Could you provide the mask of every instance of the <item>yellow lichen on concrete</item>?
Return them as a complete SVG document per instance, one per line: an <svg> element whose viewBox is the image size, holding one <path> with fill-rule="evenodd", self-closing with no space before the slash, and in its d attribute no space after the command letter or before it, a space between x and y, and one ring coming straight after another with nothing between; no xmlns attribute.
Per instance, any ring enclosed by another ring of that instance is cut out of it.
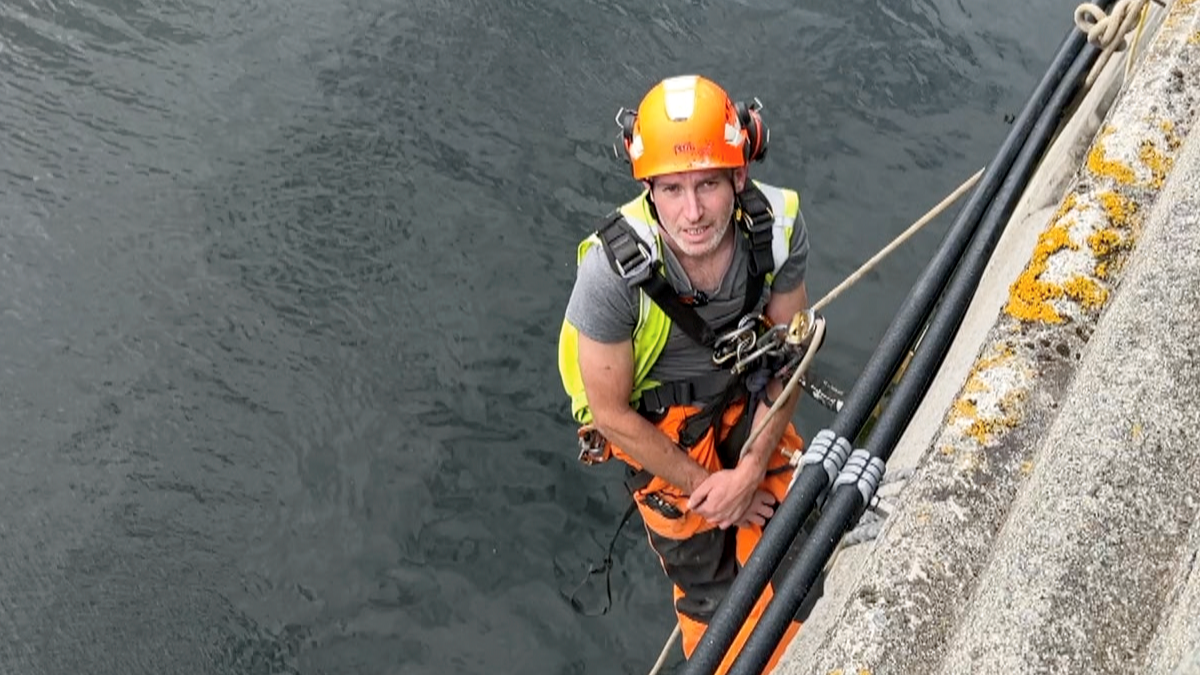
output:
<svg viewBox="0 0 1200 675"><path fill-rule="evenodd" d="M1137 226L1138 203L1113 191L1106 191L1096 196L1110 225L1097 230L1088 236L1087 242L1096 263L1092 272L1097 280L1107 279L1120 262L1113 255L1132 246ZM1099 305L1091 305L1090 309L1099 309L1107 297L1106 291ZM1096 299L1096 295L1088 293L1086 297ZM1085 290L1077 285L1077 291Z"/></svg>
<svg viewBox="0 0 1200 675"><path fill-rule="evenodd" d="M963 397L955 401L951 409L951 423L960 419L975 420L978 416L978 411L974 399Z"/></svg>
<svg viewBox="0 0 1200 675"><path fill-rule="evenodd" d="M1086 309L1095 310L1103 307L1109 296L1108 290L1089 277L1082 275L1076 275L1062 285L1065 294L1077 302Z"/></svg>
<svg viewBox="0 0 1200 675"><path fill-rule="evenodd" d="M957 428L964 437L974 440L977 446L983 447L993 443L1001 433L1014 427L1019 421L1020 403L1027 396L1023 385L1013 385L1013 374L1027 374L1028 369L1022 366L1011 346L1001 344L994 347L991 354L978 359L959 397L952 403L946 425ZM957 456L957 467L963 471L976 470L986 458L976 452L958 452L950 446L942 446L943 456Z"/></svg>
<svg viewBox="0 0 1200 675"><path fill-rule="evenodd" d="M1105 151L1103 140L1113 133L1114 129L1111 125L1105 127L1100 133L1087 157L1087 167L1095 175L1109 178L1123 185L1132 185L1135 181L1135 173L1132 167L1122 161L1108 158Z"/></svg>
<svg viewBox="0 0 1200 675"><path fill-rule="evenodd" d="M1101 206L1113 227L1127 227L1131 225L1132 219L1139 209L1137 203L1113 191L1106 191L1096 195Z"/></svg>
<svg viewBox="0 0 1200 675"><path fill-rule="evenodd" d="M1111 256L1121 250L1128 248L1131 244L1131 238L1123 235L1117 228L1105 228L1092 233L1088 238L1088 245L1097 261L1093 271L1096 279L1102 280L1107 279L1111 271Z"/></svg>
<svg viewBox="0 0 1200 675"><path fill-rule="evenodd" d="M1166 177L1173 165L1173 159L1162 152L1150 141L1146 140L1141 145L1139 151L1139 157L1151 172L1150 188L1160 189L1165 182Z"/></svg>
<svg viewBox="0 0 1200 675"><path fill-rule="evenodd" d="M1063 319L1049 302L1063 295L1062 286L1044 281L1041 277L1047 268L1050 257L1064 248L1077 249L1077 245L1071 241L1069 232L1073 221L1059 218L1054 224L1040 235L1031 261L1010 288L1009 300L1005 308L1005 312L1016 319L1027 322L1036 321L1051 323L1060 323ZM1074 202L1073 193L1068 199L1069 204Z"/></svg>
<svg viewBox="0 0 1200 675"><path fill-rule="evenodd" d="M998 414L987 416L978 416L965 431L966 435L974 440L981 446L986 446L1003 433L1015 427L1020 422L1020 403L1025 397L1024 389L1016 389L1007 393L997 404Z"/></svg>
<svg viewBox="0 0 1200 675"><path fill-rule="evenodd" d="M1085 208L1074 191L1068 195L1051 221L1051 226L1040 235L1029 263L1011 286L1005 313L1020 321L1057 324L1065 320L1052 302L1066 296L1088 310L1100 309L1110 294L1099 282L1113 272L1112 255L1133 243L1134 231L1126 235L1125 230L1135 230L1139 204L1123 192L1122 186L1160 188L1172 168L1173 160L1169 153L1178 147L1179 143L1172 121L1159 121L1156 126L1162 132L1166 153L1152 139L1140 143L1138 157L1151 177L1143 183L1132 165L1107 154L1105 141L1116 129L1111 125L1102 129L1087 156L1086 167L1094 176L1107 180L1114 188L1095 193L1094 199L1108 221L1090 234L1085 234L1094 224L1083 218L1084 230L1077 237L1085 237L1092 257L1096 259L1091 278L1078 273L1063 284L1044 279L1051 258L1063 249L1078 250L1078 246L1071 238L1072 229L1078 224L1072 215L1080 215Z"/></svg>
<svg viewBox="0 0 1200 675"><path fill-rule="evenodd" d="M978 361L973 370L976 375L993 367L1008 362L1015 356L1015 352L1011 346L1003 345L997 351L994 355L982 358Z"/></svg>
<svg viewBox="0 0 1200 675"><path fill-rule="evenodd" d="M979 445L985 445L991 436L997 431L1005 427L1004 425L995 420L990 420L976 419L964 433L969 437L976 441Z"/></svg>
<svg viewBox="0 0 1200 675"><path fill-rule="evenodd" d="M988 390L988 385L979 378L971 378L964 387L964 392L969 393L981 393Z"/></svg>
<svg viewBox="0 0 1200 675"><path fill-rule="evenodd" d="M1051 222L1057 222L1078 206L1081 210L1087 207L1078 203L1078 199L1076 194L1072 192L1067 195L1058 209L1051 219Z"/></svg>
<svg viewBox="0 0 1200 675"><path fill-rule="evenodd" d="M995 367L1010 361L1016 354L1010 346L1003 345L993 355L980 358L974 366L963 389L964 393L971 394L987 392L990 388L982 375ZM952 406L952 416L974 418L978 413L971 398L961 398Z"/></svg>
<svg viewBox="0 0 1200 675"><path fill-rule="evenodd" d="M1174 151L1179 149L1182 144L1182 139L1175 132L1175 124L1170 120L1162 120L1158 126L1163 132L1166 144L1169 150Z"/></svg>
<svg viewBox="0 0 1200 675"><path fill-rule="evenodd" d="M1095 232L1089 236L1087 241L1094 256L1098 258L1102 258L1117 250L1124 245L1125 240L1117 230L1112 228L1108 228ZM1098 268L1106 263L1103 261L1096 267Z"/></svg>
<svg viewBox="0 0 1200 675"><path fill-rule="evenodd" d="M966 426L966 436L976 439L981 445L983 441L975 430L980 423L979 411L974 397L967 395L962 395L952 404L948 421L951 426ZM977 375L973 375L969 381L978 381ZM943 453L948 456L952 453Z"/></svg>

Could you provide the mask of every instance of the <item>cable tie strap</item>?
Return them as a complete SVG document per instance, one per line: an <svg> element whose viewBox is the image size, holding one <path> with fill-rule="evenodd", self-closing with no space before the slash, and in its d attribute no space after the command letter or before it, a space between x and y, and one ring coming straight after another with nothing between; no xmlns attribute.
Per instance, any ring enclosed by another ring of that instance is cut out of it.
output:
<svg viewBox="0 0 1200 675"><path fill-rule="evenodd" d="M800 458L801 469L806 466L815 464L822 466L826 473L828 478L826 485L830 484L839 476L839 472L847 461L847 457L851 454L852 446L847 439L838 437L831 429L824 429L815 436L806 451Z"/></svg>
<svg viewBox="0 0 1200 675"><path fill-rule="evenodd" d="M858 489L863 498L863 505L869 505L878 488L886 469L885 463L879 457L874 457L867 451L863 449L857 449L852 453L834 482L834 490L844 485L853 485Z"/></svg>

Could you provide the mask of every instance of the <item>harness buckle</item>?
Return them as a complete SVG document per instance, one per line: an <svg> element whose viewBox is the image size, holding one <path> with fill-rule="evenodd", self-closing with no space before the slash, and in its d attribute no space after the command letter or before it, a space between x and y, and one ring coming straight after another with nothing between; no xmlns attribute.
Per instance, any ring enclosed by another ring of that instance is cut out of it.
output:
<svg viewBox="0 0 1200 675"><path fill-rule="evenodd" d="M636 262L628 267L625 266L632 260L623 261L618 258L613 260L618 271L630 287L636 288L651 277L653 261L649 251L642 242L638 240L636 244L637 252L641 255L635 258Z"/></svg>

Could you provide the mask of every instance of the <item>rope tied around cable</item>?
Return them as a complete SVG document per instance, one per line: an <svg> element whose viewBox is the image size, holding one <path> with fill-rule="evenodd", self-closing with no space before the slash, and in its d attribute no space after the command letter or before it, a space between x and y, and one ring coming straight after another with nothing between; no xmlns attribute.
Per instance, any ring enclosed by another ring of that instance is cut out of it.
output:
<svg viewBox="0 0 1200 675"><path fill-rule="evenodd" d="M1074 22L1079 29L1087 35L1088 42L1102 51L1095 65L1085 81L1085 87L1090 87L1113 53L1124 51L1132 46L1136 47L1150 2L1166 8L1165 0L1118 0L1109 14L1097 5L1089 2L1078 5L1074 13ZM1130 51L1126 69L1127 76L1132 63L1135 49ZM1137 28L1133 41L1126 41L1127 34Z"/></svg>

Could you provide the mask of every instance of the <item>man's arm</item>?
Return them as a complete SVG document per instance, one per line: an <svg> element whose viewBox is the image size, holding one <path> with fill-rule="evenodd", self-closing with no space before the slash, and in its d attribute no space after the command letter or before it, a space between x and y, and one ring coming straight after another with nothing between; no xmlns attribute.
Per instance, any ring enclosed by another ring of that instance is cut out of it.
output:
<svg viewBox="0 0 1200 675"><path fill-rule="evenodd" d="M789 400L780 404L780 408L750 446L732 470L718 472L697 491L690 501L692 507L705 516L722 528L734 525L758 524L762 526L774 511L775 500L772 494L756 489L765 476L770 459L791 419L798 397L794 396ZM764 311L773 324L788 323L796 313L806 308L808 303L805 285L801 283L795 290L772 294ZM773 378L767 385L768 395L777 401L782 391L783 384ZM753 429L758 427L770 407L761 401L754 414ZM713 499L717 504L704 504Z"/></svg>
<svg viewBox="0 0 1200 675"><path fill-rule="evenodd" d="M595 425L607 439L628 454L646 470L680 489L685 494L689 494L709 476L707 470L693 460L667 436L630 406L629 401L633 386L634 363L632 342L602 343L580 334L578 348L580 371Z"/></svg>

